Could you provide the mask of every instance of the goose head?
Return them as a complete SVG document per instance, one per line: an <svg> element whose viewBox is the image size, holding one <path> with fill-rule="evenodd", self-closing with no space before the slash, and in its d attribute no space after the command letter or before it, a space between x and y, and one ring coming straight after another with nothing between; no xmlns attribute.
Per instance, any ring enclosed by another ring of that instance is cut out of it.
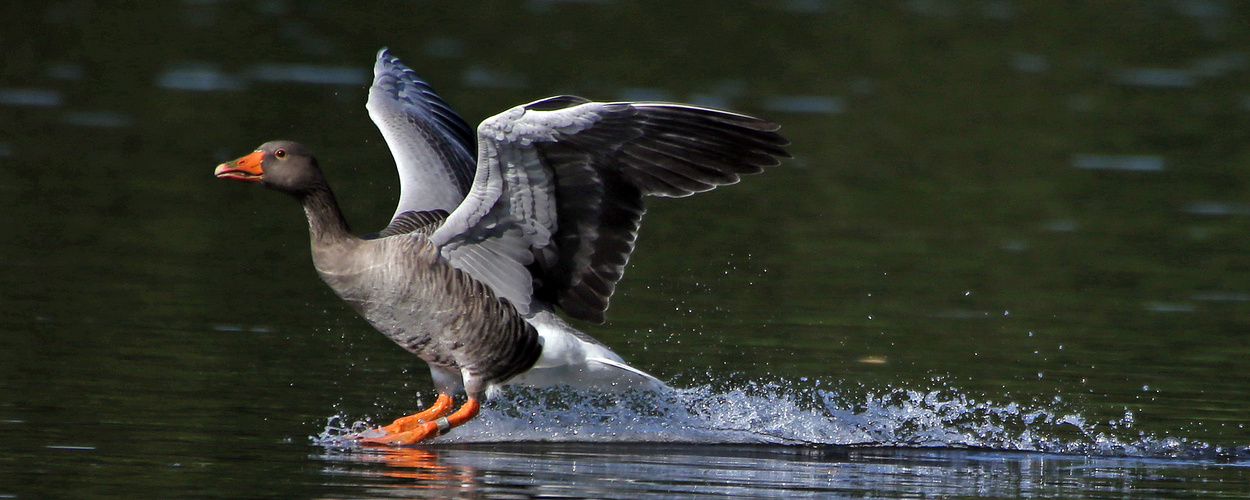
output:
<svg viewBox="0 0 1250 500"><path fill-rule="evenodd" d="M325 181L315 159L308 148L299 143L291 141L271 141L260 146L254 152L234 160L219 165L214 172L216 177L247 182L258 182L266 187L300 197L318 189L324 189Z"/></svg>

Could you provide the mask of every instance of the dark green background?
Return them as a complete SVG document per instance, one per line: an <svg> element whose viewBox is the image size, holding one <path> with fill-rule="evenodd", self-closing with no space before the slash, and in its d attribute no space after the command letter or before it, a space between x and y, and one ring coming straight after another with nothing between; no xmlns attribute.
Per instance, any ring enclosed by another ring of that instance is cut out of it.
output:
<svg viewBox="0 0 1250 500"><path fill-rule="evenodd" d="M390 155L363 109L374 52L387 45L472 123L517 104L563 92L604 100L642 97L718 104L781 122L795 158L764 174L692 199L651 199L639 244L604 325L582 325L637 366L683 387L769 379L806 388L813 379L845 386L846 399L903 388L951 387L966 397L1077 411L1095 428L1132 441L1140 434L1224 447L1249 445L1250 305L1250 14L1240 2L1183 1L611 2L246 1L118 2L18 0L0 7L0 494L116 494L215 483L228 497L286 482L317 485L323 467L302 444L333 414L387 417L412 408L414 393L430 391L424 365L367 328L321 284L310 266L303 213L285 196L212 178L213 167L273 138L295 139L313 146L358 233L382 228L398 197ZM336 67L358 82L334 85L267 80L256 75L264 63ZM1080 169L1082 155L1136 155L1162 161L1162 170ZM172 88L162 79L190 66L227 79L226 89L199 91ZM40 104L12 97L35 88L56 99Z"/></svg>

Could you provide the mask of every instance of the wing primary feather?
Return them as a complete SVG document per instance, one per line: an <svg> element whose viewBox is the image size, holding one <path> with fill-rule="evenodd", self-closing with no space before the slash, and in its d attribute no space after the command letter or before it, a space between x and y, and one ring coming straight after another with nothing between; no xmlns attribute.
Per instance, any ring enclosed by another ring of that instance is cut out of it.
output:
<svg viewBox="0 0 1250 500"><path fill-rule="evenodd" d="M733 172L716 163L699 158L686 158L663 151L659 151L645 143L630 144L622 149L625 163L635 168L643 169L654 166L666 169L675 173L711 187L739 182L739 177Z"/></svg>

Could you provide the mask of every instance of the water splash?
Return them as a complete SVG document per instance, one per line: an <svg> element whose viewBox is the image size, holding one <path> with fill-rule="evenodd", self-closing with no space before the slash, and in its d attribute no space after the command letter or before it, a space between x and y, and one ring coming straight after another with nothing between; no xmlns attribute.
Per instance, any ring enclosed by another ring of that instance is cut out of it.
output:
<svg viewBox="0 0 1250 500"><path fill-rule="evenodd" d="M1133 433L1134 415L1128 411L1119 419L1097 424L1058 400L1026 403L979 400L938 379L939 389L840 387L825 388L819 381L808 383L805 379L798 384L785 381L747 381L728 386L703 385L662 394L637 392L614 394L580 392L569 389L510 388L485 405L479 417L434 442L441 443L522 442L598 442L932 447L967 448L1108 456L1250 460L1248 447L1225 448L1185 439ZM352 436L373 428L373 423L340 415L331 418L314 443L329 447L353 447Z"/></svg>

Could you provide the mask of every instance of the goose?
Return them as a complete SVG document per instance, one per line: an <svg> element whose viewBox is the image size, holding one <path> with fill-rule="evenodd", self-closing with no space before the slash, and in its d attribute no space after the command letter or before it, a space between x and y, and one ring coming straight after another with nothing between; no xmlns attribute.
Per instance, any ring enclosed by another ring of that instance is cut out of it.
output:
<svg viewBox="0 0 1250 500"><path fill-rule="evenodd" d="M366 107L394 157L400 180L399 204L389 224L379 232L356 237L351 231L314 156L307 146L291 141L267 141L251 153L215 167L215 177L264 185L299 200L308 219L313 264L324 282L375 329L428 363L438 397L430 407L354 437L372 445L408 445L437 437L477 416L482 402L506 384L537 387L562 386L603 390L663 390L664 382L628 364L609 347L570 325L556 310L576 319L600 324L632 252L644 211L643 196L683 197L733 183L789 157L778 124L745 115L689 105L653 102L597 102L574 96L556 96L514 107L483 121L475 132L416 74L385 48L378 53Z"/></svg>

